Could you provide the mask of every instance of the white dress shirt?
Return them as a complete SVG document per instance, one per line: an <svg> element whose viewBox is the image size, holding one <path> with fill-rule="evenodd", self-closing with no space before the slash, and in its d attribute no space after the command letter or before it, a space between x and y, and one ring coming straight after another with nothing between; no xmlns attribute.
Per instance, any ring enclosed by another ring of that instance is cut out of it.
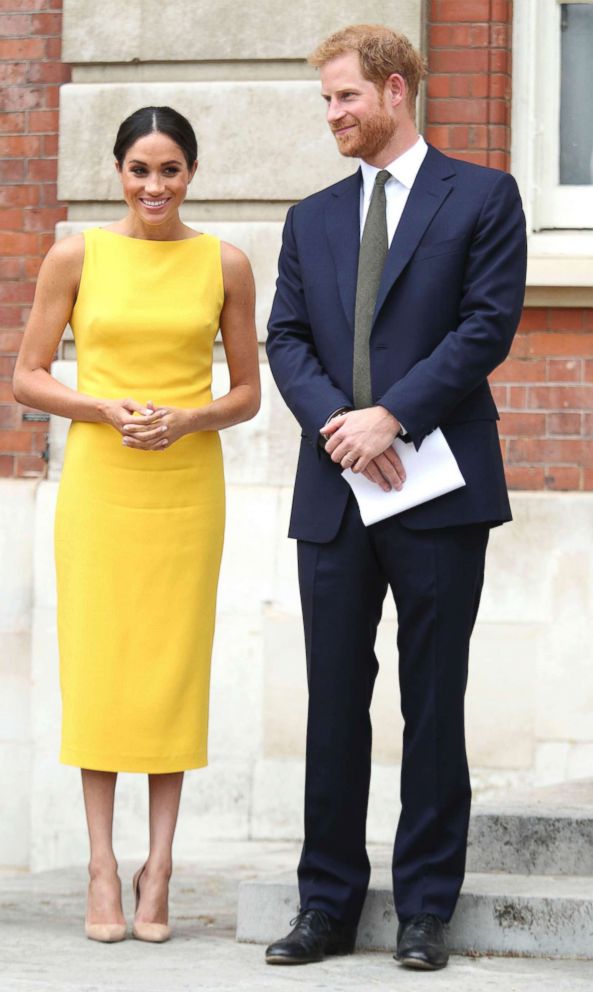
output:
<svg viewBox="0 0 593 992"><path fill-rule="evenodd" d="M427 145L421 135L415 144L384 168L393 176L385 184L388 241L390 245L403 212L408 196L427 151ZM361 160L362 180L360 203L360 224L361 238L377 173L382 170Z"/></svg>

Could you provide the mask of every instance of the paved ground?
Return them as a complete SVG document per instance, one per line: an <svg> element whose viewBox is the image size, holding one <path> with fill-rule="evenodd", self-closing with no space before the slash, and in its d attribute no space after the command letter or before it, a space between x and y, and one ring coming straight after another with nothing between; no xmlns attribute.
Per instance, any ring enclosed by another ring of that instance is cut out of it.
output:
<svg viewBox="0 0 593 992"><path fill-rule="evenodd" d="M285 843L224 843L200 845L196 863L176 866L171 908L174 937L167 945L148 945L130 939L118 945L102 945L85 939L82 928L87 872L79 868L28 875L0 874L0 992L192 992L297 991L316 992L371 992L375 989L399 989L409 992L593 992L593 962L454 957L446 971L429 974L404 971L386 954L364 953L299 968L273 968L264 964L262 947L235 943L234 935L236 896L239 880L282 871L296 863L296 848ZM120 869L127 894L125 910L131 916L131 876L137 865L123 864Z"/></svg>

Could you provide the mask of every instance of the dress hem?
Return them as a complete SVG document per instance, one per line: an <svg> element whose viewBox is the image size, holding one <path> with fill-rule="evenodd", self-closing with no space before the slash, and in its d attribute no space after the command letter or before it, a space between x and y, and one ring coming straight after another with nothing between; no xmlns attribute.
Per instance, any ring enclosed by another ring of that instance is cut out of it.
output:
<svg viewBox="0 0 593 992"><path fill-rule="evenodd" d="M78 767L82 769L111 772L124 772L154 774L163 774L193 770L206 767L208 763L208 757L205 752L189 755L180 755L168 757L126 757L87 755L72 749L62 749L59 758L61 764Z"/></svg>

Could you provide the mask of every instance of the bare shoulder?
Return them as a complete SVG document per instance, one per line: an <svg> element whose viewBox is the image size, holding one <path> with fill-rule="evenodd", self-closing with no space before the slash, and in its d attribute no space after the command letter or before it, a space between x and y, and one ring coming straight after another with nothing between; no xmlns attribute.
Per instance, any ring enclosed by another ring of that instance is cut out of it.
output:
<svg viewBox="0 0 593 992"><path fill-rule="evenodd" d="M85 248L84 235L76 234L57 241L51 246L44 259L43 267L48 275L54 273L61 276L71 275L77 279L79 279L84 259Z"/></svg>
<svg viewBox="0 0 593 992"><path fill-rule="evenodd" d="M240 288L244 288L253 284L253 277L251 265L247 256L242 250L227 242L221 241L221 260L225 290L231 290Z"/></svg>
<svg viewBox="0 0 593 992"><path fill-rule="evenodd" d="M223 269L228 270L229 274L233 273L245 275L251 271L251 267L248 257L242 250L227 242L221 240L221 258Z"/></svg>

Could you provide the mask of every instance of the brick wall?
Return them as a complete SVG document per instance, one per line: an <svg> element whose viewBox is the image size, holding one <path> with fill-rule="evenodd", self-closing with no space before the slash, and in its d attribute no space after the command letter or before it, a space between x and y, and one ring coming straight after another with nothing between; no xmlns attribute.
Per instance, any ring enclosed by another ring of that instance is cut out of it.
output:
<svg viewBox="0 0 593 992"><path fill-rule="evenodd" d="M593 490L593 310L578 308L526 308L510 357L491 377L494 395L501 413L501 439L509 486L519 489ZM427 89L426 135L429 141L454 156L493 167L508 169L510 164L512 2L508 0L431 0L427 5L427 31L430 74Z"/></svg>
<svg viewBox="0 0 593 992"><path fill-rule="evenodd" d="M58 91L60 83L69 79L69 69L60 62L62 0L0 0L0 476L35 477L46 473L43 455L47 441L47 423L25 419L33 413L14 403L10 382L23 328L33 296L35 281L41 260L53 241L55 224L66 217L66 209L57 202Z"/></svg>

